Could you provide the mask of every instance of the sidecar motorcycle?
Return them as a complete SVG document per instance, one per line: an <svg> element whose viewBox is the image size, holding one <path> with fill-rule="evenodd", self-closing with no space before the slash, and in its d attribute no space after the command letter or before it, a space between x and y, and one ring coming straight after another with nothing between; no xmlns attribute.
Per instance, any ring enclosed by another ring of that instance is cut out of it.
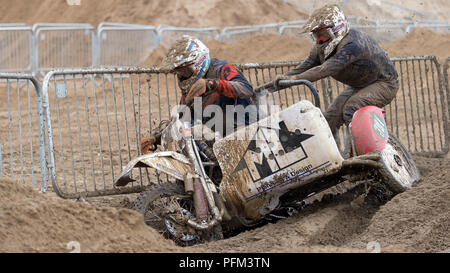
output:
<svg viewBox="0 0 450 273"><path fill-rule="evenodd" d="M302 80L292 81L280 81L280 85L284 88L302 84L308 86L315 98L315 106L309 101L303 100L281 111L273 113L218 140L210 148L204 140L194 140L193 131L197 129L175 117L162 132L161 143L162 151L145 154L130 161L115 182L115 186L122 187L133 181L130 174L133 168L152 168L171 177L174 181L160 184L156 182L141 193L133 207L144 215L144 222L182 246L223 238L223 231L238 227L249 227L265 221L282 208L298 208L304 204L304 200L345 181L381 181L394 195L407 190L421 177L411 156L396 136L388 132L382 109L372 106L365 107L355 113L349 130L350 140L349 145L350 156L343 157L328 124L321 111L318 93L312 83ZM263 85L255 91L266 90ZM370 175L372 179L363 179ZM203 126L200 130L208 131Z"/></svg>

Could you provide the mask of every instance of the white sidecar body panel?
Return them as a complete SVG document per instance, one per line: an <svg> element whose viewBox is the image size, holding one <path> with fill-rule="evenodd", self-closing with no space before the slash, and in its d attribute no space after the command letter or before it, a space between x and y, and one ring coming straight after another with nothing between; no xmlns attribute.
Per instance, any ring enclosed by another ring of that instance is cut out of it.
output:
<svg viewBox="0 0 450 273"><path fill-rule="evenodd" d="M297 103L282 111L273 114L257 122L242 128L215 143L214 150L224 176L220 186L220 193L232 215L240 215L252 219L257 219L273 210L279 204L279 197L291 189L298 187L311 180L313 176L336 173L341 167L343 160L327 122L320 109L316 107L310 102L305 100Z"/></svg>

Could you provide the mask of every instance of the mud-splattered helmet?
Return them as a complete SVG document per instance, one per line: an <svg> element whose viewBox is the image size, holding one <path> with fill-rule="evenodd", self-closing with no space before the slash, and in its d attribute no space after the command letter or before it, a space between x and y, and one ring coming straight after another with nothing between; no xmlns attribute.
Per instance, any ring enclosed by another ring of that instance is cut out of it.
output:
<svg viewBox="0 0 450 273"><path fill-rule="evenodd" d="M197 81L205 75L209 68L210 64L210 56L208 47L197 38L186 35L176 41L169 50L167 55L161 64L161 69L167 69L172 72L175 72L187 79L192 79L193 82Z"/></svg>
<svg viewBox="0 0 450 273"><path fill-rule="evenodd" d="M346 35L350 29L349 24L342 10L337 5L333 4L334 5L326 5L314 11L306 23L303 28L303 32L309 32L312 38L323 50L326 59L334 50L340 42Z"/></svg>

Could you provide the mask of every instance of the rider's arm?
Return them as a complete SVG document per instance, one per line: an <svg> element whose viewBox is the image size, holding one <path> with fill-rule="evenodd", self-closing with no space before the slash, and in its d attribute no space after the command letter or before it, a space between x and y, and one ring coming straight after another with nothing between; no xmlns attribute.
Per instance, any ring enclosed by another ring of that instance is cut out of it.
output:
<svg viewBox="0 0 450 273"><path fill-rule="evenodd" d="M309 56L299 65L293 69L285 73L284 75L288 76L297 75L302 73L310 69L319 65L320 65L320 61L317 53L317 49L315 45L311 50Z"/></svg>
<svg viewBox="0 0 450 273"><path fill-rule="evenodd" d="M317 66L306 71L300 74L295 76L295 80L307 80L313 82L326 77L335 75L342 71L348 65L359 59L363 53L360 47L355 43L348 43L337 51L335 55L331 57L321 65Z"/></svg>
<svg viewBox="0 0 450 273"><path fill-rule="evenodd" d="M227 97L232 98L243 98L243 99L252 97L254 93L253 88L243 75L231 64L226 64L221 68L220 73L220 77L218 80L218 89L219 93Z"/></svg>

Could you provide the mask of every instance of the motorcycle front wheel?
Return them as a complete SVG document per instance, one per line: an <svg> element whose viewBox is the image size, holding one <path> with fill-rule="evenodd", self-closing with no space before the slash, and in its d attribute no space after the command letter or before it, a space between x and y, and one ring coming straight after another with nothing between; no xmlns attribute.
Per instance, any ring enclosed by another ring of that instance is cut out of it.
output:
<svg viewBox="0 0 450 273"><path fill-rule="evenodd" d="M209 231L198 231L186 224L186 220L195 218L195 212L194 203L191 196L185 194L183 183L166 183L159 185L153 185L139 195L134 204L133 209L142 214L145 223L157 231L166 238L172 240L177 244L181 246L188 246L203 242L221 239L221 229L219 225Z"/></svg>

